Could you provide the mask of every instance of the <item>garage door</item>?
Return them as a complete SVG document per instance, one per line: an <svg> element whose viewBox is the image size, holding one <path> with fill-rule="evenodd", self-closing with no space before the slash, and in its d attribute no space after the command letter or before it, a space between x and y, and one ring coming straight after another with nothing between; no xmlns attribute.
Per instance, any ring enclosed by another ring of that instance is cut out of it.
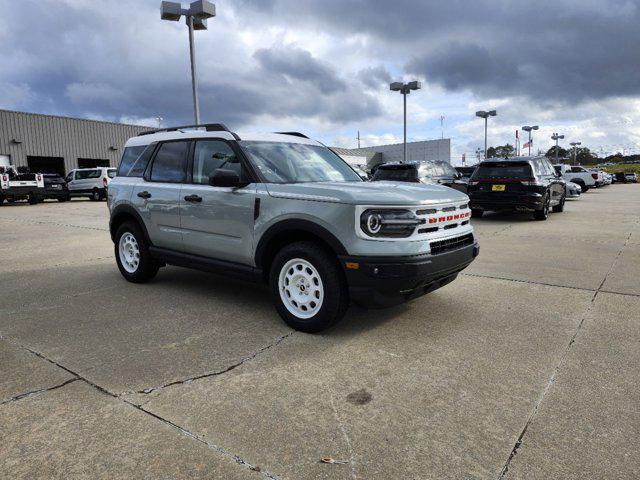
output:
<svg viewBox="0 0 640 480"><path fill-rule="evenodd" d="M27 156L27 161L29 169L31 173L53 173L58 174L64 177L65 176L64 159L60 157Z"/></svg>
<svg viewBox="0 0 640 480"><path fill-rule="evenodd" d="M11 164L9 155L0 154L0 166L8 166Z"/></svg>
<svg viewBox="0 0 640 480"><path fill-rule="evenodd" d="M111 166L109 160L103 159L98 159L78 158L78 168L86 168L107 167Z"/></svg>

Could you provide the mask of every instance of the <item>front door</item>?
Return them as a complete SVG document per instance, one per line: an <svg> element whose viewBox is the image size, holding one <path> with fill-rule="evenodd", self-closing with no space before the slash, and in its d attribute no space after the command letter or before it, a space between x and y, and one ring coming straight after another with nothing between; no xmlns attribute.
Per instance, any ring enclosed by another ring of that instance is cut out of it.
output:
<svg viewBox="0 0 640 480"><path fill-rule="evenodd" d="M134 188L131 200L143 218L151 241L155 246L178 251L182 250L182 235L180 227L180 196L183 183L186 179L186 172L187 158L190 142L186 141L170 141L160 145L145 176L138 182Z"/></svg>
<svg viewBox="0 0 640 480"><path fill-rule="evenodd" d="M247 179L246 172L236 151L225 140L200 140L195 142L191 174L191 181L183 186L180 197L181 225L185 252L217 259L250 265L252 264L254 211L256 192L255 183L241 188L215 187L209 185L209 178L216 169L235 170L243 181Z"/></svg>

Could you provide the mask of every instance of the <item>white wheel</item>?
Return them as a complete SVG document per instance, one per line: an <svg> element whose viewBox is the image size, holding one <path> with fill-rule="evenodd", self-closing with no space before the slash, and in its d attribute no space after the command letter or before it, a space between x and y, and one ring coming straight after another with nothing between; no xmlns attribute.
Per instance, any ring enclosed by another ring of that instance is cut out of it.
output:
<svg viewBox="0 0 640 480"><path fill-rule="evenodd" d="M284 305L291 314L300 319L308 319L316 315L321 309L324 297L324 292L322 280L316 268L309 261L299 258L294 258L285 263L280 271L278 285L280 296Z"/></svg>
<svg viewBox="0 0 640 480"><path fill-rule="evenodd" d="M140 263L140 251L138 243L134 235L130 232L126 232L121 237L119 241L119 255L122 266L127 272L132 274L136 272Z"/></svg>

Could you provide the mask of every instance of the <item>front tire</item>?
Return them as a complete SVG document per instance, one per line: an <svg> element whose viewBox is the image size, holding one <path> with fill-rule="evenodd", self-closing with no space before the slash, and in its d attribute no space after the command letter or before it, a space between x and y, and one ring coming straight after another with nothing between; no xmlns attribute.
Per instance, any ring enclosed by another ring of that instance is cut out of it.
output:
<svg viewBox="0 0 640 480"><path fill-rule="evenodd" d="M94 188L90 197L92 201L99 201L101 200L101 196L99 190Z"/></svg>
<svg viewBox="0 0 640 480"><path fill-rule="evenodd" d="M145 283L155 277L160 267L159 263L151 257L148 244L139 226L132 222L126 222L118 228L115 237L115 243L114 247L116 260L119 269L122 275L127 281L135 283Z"/></svg>
<svg viewBox="0 0 640 480"><path fill-rule="evenodd" d="M326 329L342 319L348 307L349 297L346 280L335 255L329 252L319 244L312 242L297 242L286 246L275 256L269 275L270 292L276 309L284 321L293 329L309 333L315 333Z"/></svg>

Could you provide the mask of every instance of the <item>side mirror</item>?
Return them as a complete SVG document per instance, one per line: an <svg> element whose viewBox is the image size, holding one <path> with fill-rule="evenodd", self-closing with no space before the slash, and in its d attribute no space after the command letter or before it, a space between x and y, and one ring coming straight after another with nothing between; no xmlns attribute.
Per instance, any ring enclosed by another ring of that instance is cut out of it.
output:
<svg viewBox="0 0 640 480"><path fill-rule="evenodd" d="M226 169L216 169L213 173L209 178L209 185L217 187L241 187L240 177L235 171Z"/></svg>

